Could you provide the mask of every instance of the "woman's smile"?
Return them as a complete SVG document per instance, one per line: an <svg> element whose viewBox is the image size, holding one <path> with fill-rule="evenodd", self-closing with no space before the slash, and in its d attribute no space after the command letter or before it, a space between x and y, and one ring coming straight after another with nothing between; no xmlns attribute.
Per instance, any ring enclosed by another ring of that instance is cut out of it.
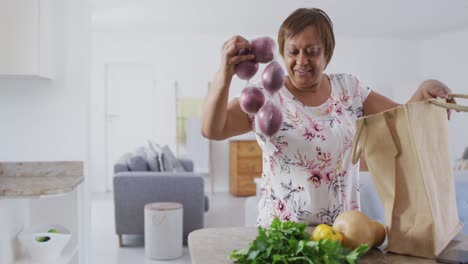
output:
<svg viewBox="0 0 468 264"><path fill-rule="evenodd" d="M302 78L307 77L311 75L312 71L311 69L294 69L295 76Z"/></svg>

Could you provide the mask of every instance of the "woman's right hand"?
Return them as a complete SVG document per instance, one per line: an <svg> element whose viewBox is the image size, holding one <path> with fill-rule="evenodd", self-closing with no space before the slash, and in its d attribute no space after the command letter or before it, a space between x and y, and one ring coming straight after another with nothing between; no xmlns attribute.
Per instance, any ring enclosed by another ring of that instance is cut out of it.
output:
<svg viewBox="0 0 468 264"><path fill-rule="evenodd" d="M231 84L232 78L235 73L235 65L241 62L254 59L255 55L238 55L241 50L250 48L249 42L244 38L240 36L234 36L225 42L221 51L221 64L210 85L209 91L204 103L202 112L201 133L206 138L214 140L220 140L249 132L251 129L248 117L242 111L238 102L236 97L230 102L228 102L229 90Z"/></svg>
<svg viewBox="0 0 468 264"><path fill-rule="evenodd" d="M235 65L243 61L251 60L256 57L252 54L242 55L238 55L239 51L250 48L250 43L246 39L241 36L234 36L226 41L223 46L221 52L221 60L220 71L226 75L226 77L231 78L235 73Z"/></svg>

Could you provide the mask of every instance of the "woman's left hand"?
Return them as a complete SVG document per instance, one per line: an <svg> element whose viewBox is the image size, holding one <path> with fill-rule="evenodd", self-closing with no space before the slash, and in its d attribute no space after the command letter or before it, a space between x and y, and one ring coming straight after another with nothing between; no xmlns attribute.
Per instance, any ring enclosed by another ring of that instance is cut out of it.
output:
<svg viewBox="0 0 468 264"><path fill-rule="evenodd" d="M456 103L455 99L448 97L448 94L452 92L450 88L449 88L443 83L437 80L427 80L422 82L417 91L413 97L410 101L420 101L429 99L434 98L440 98L445 99L449 103ZM450 121L451 110L447 110L447 116Z"/></svg>

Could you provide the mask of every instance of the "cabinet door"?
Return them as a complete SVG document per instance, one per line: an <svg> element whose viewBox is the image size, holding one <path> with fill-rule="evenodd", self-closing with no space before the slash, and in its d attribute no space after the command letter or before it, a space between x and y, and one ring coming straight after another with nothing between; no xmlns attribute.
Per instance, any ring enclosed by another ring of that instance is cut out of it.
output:
<svg viewBox="0 0 468 264"><path fill-rule="evenodd" d="M239 157L261 157L262 155L261 150L256 141L238 141L236 142L237 146L237 150Z"/></svg>
<svg viewBox="0 0 468 264"><path fill-rule="evenodd" d="M39 18L38 10L39 6L38 0L0 0L0 34L1 38L0 45L0 75L12 76L30 73L36 73L38 65L38 54L39 26L38 22Z"/></svg>
<svg viewBox="0 0 468 264"><path fill-rule="evenodd" d="M51 0L0 0L0 78L37 79L51 79L53 76L53 38L54 14Z"/></svg>
<svg viewBox="0 0 468 264"><path fill-rule="evenodd" d="M262 169L262 152L256 141L244 141L230 141L230 189L232 194L236 196L251 196L256 194L256 185L254 181L255 178L261 177Z"/></svg>

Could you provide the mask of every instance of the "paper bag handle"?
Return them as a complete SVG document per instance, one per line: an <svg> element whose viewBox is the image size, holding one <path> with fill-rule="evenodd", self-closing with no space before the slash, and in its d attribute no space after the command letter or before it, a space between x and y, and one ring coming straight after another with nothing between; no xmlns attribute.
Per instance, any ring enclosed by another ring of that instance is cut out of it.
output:
<svg viewBox="0 0 468 264"><path fill-rule="evenodd" d="M352 164L356 164L360 158L362 154L362 147L359 147L359 144L361 140L361 136L366 120L365 118L358 120L357 125L355 136L353 142L351 158L352 158Z"/></svg>
<svg viewBox="0 0 468 264"><path fill-rule="evenodd" d="M390 160L391 164L387 164L388 169L386 175L384 175L385 182L392 184L385 189L379 188L376 184L377 191L385 210L385 219L386 225L390 228L393 222L396 186L396 176L397 170L396 157L401 154L401 143L398 134L394 129L396 120L392 112L385 112L382 116L385 122L384 129L387 138L386 142L387 146L392 148L391 152L393 153L394 159ZM367 141L367 137L368 129L365 118L357 120L357 127L352 149L352 155L351 155L353 164L356 164L360 157ZM376 175L372 174L373 168L368 162L371 173L372 181L376 181ZM382 199L382 195L388 198L385 202ZM389 232L388 234L389 238L391 235Z"/></svg>
<svg viewBox="0 0 468 264"><path fill-rule="evenodd" d="M365 117L357 122L357 127L355 137L353 143L352 150L352 154L351 156L353 165L354 164L356 164L360 158L362 154L362 147L359 147L359 143L361 140L361 136L362 132L365 122ZM464 112L468 112L468 106L462 106L457 104L440 102L439 100L435 99L429 99L428 102L440 107ZM458 94L450 93L446 96L454 98L461 98L468 99L468 94Z"/></svg>
<svg viewBox="0 0 468 264"><path fill-rule="evenodd" d="M393 184L393 188L388 188L387 196L389 199L386 204L381 197L381 201L385 211L386 212L385 217L388 228L387 231L389 242L392 236L391 229L393 224L393 220L395 215L395 204L396 192L397 162L397 156L401 155L402 149L400 140L398 134L396 130L396 117L393 113L389 112L385 112L383 116L385 120L387 136L389 145L393 147L393 160L388 161L391 166L386 168L391 172L386 175L388 181L387 183L391 182ZM382 196L382 191L377 185L376 187L380 197ZM371 174L372 178L376 181L376 175ZM389 245L387 245L388 250Z"/></svg>
<svg viewBox="0 0 468 264"><path fill-rule="evenodd" d="M464 112L468 112L468 106L462 106L457 104L449 103L442 102L436 99L429 99L428 101L433 104L447 109L455 110ZM468 99L468 95L466 94L453 94L451 93L447 95L450 98L461 98Z"/></svg>

